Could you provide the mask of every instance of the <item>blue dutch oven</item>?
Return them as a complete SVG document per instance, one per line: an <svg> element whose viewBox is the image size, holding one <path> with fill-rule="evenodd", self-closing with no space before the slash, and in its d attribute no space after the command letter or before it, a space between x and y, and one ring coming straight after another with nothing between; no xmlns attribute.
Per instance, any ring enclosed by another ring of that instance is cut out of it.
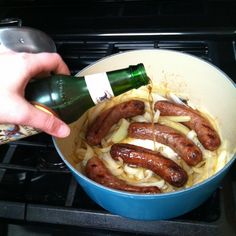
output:
<svg viewBox="0 0 236 236"><path fill-rule="evenodd" d="M213 65L198 58L190 55L169 50L160 50L140 50L127 52L118 54L105 58L86 68L77 75L82 76L95 73L114 70L136 64L143 63L149 76L153 82L159 85L163 84L174 93L179 94L187 94L190 102L197 105L205 108L212 116L216 118L220 131L221 139L227 142L227 152L229 156L228 162L215 174L204 181L186 189L168 193L156 194L135 194L111 189L103 186L91 180L81 173L76 161L75 151L78 138L78 134L81 128L83 117L71 124L71 133L69 137L63 139L53 138L55 146L59 154L71 171L75 178L82 187L89 197L106 210L118 215L134 219L143 220L149 220L168 219L176 217L188 212L197 207L209 198L219 185L223 178L229 170L236 157L235 153L236 147L236 127L235 123L236 117L236 92L234 82L223 72Z"/></svg>

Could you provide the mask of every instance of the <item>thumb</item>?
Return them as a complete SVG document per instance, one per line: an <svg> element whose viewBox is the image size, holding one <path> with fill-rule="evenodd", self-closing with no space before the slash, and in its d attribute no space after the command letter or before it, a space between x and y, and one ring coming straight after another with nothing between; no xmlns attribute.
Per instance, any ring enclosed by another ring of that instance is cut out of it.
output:
<svg viewBox="0 0 236 236"><path fill-rule="evenodd" d="M41 110L32 106L32 107L27 115L27 125L41 130L51 135L61 138L68 136L70 134L70 130L69 126L62 121L54 115L47 112Z"/></svg>

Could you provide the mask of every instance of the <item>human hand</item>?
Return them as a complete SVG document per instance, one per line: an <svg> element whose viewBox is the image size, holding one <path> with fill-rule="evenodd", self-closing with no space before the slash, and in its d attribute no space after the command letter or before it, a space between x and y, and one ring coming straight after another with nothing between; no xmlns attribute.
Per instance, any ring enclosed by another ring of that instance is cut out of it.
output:
<svg viewBox="0 0 236 236"><path fill-rule="evenodd" d="M26 53L18 53L11 51L8 51L0 53L0 72L1 76L0 81L0 124L14 124L30 126L41 130L56 137L65 137L69 135L70 131L69 127L62 121L53 115L47 113L36 108L24 98L24 91L26 86L30 79L39 75L52 72L60 74L70 74L69 69L58 54L54 53L40 53L36 54Z"/></svg>

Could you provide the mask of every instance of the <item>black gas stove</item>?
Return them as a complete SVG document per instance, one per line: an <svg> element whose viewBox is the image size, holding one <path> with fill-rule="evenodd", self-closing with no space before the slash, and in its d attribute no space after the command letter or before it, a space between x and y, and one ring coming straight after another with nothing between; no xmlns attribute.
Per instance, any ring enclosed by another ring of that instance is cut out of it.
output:
<svg viewBox="0 0 236 236"><path fill-rule="evenodd" d="M68 65L73 75L88 65L104 57L129 50L142 49L170 49L188 53L195 55L218 66L236 82L236 1L100 1L26 1L0 1L0 19L12 18L11 22L40 29L50 35L56 43L57 50ZM220 186L205 203L191 212L175 219L158 221L135 221L112 214L103 209L91 200L77 183L58 155L49 135L42 133L25 139L0 146L0 235L36 235L124 235L175 235L236 235L236 166L235 164Z"/></svg>

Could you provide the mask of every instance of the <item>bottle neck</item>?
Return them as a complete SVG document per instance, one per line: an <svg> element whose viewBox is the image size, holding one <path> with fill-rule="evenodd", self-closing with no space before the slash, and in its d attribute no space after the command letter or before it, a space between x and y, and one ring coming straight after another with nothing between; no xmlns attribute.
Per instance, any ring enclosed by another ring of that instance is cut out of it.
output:
<svg viewBox="0 0 236 236"><path fill-rule="evenodd" d="M133 82L134 88L138 88L144 85L147 85L148 84L150 80L146 73L144 65L141 63L135 66L129 66L130 72Z"/></svg>
<svg viewBox="0 0 236 236"><path fill-rule="evenodd" d="M130 90L132 89L136 89L140 87L149 83L149 79L147 75L146 74L145 69L143 64L139 64L135 66L129 66L128 68L114 71L110 72L106 72L109 79L112 88L115 96Z"/></svg>

